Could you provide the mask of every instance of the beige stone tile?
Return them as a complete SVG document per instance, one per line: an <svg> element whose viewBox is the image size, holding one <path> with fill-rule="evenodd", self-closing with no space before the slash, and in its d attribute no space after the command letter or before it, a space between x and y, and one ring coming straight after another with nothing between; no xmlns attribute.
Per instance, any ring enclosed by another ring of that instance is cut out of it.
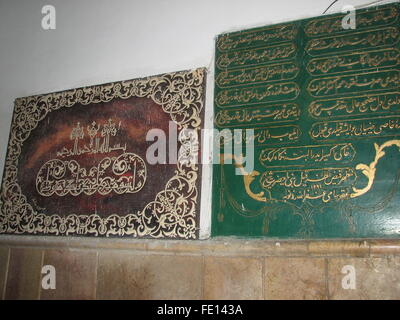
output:
<svg viewBox="0 0 400 320"><path fill-rule="evenodd" d="M96 277L97 255L95 251L80 251L58 250L48 250L44 252L43 265L50 265L54 266L56 273L56 289L45 289L41 288L41 292L40 299L61 299L65 300L80 299L95 299L96 285Z"/></svg>
<svg viewBox="0 0 400 320"><path fill-rule="evenodd" d="M210 256L205 257L204 294L204 299L263 299L262 268L262 260L253 258L221 257Z"/></svg>
<svg viewBox="0 0 400 320"><path fill-rule="evenodd" d="M199 256L152 255L137 255L126 252L120 252L100 251L99 258L97 282L97 299L201 299L202 264L203 258Z"/></svg>
<svg viewBox="0 0 400 320"><path fill-rule="evenodd" d="M10 254L6 286L5 299L10 299L14 300L19 299L38 299L39 297L40 284L41 280L42 250L29 248L10 248Z"/></svg>
<svg viewBox="0 0 400 320"><path fill-rule="evenodd" d="M381 258L333 258L328 260L329 295L331 299L400 299L400 257L383 257ZM342 280L346 275L341 272L343 267L349 265L354 267L356 276L355 280L356 289L342 289Z"/></svg>
<svg viewBox="0 0 400 320"><path fill-rule="evenodd" d="M265 299L286 300L284 299L296 300L327 299L325 268L325 259L321 258L294 258L268 257L265 261Z"/></svg>
<svg viewBox="0 0 400 320"><path fill-rule="evenodd" d="M0 247L0 299L4 299L5 286L7 274L8 265L9 257L9 248L5 247Z"/></svg>

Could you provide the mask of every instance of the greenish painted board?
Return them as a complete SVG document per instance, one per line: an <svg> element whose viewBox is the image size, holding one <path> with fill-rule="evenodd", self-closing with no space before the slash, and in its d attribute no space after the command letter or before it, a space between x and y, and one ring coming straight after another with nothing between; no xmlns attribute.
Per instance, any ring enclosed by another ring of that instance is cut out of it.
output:
<svg viewBox="0 0 400 320"><path fill-rule="evenodd" d="M217 129L254 129L254 169L243 176L235 174L235 167L227 161L233 152L221 149L220 154L228 155L224 165L213 164L213 209L212 236L229 236L293 238L400 238L400 193L398 189L400 174L400 29L400 4L391 4L356 11L356 29L345 29L341 26L344 14L325 16L220 35L216 41L214 122ZM233 144L246 140L244 135L234 140Z"/></svg>

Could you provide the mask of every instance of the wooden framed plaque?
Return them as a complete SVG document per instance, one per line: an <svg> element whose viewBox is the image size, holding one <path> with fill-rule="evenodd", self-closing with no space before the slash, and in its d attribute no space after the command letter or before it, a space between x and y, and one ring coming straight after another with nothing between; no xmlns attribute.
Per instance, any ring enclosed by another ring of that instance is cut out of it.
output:
<svg viewBox="0 0 400 320"><path fill-rule="evenodd" d="M146 152L154 142L146 139L148 132L155 128L165 133L166 142L182 136L181 132L187 128L198 132L202 128L205 87L205 69L197 69L123 81L16 99L9 140L1 192L0 233L15 234L32 234L66 236L73 235L106 237L117 236L152 238L192 239L198 238L201 169L199 165L179 160L187 150L184 138L176 142L178 151L176 163L148 163ZM174 125L176 130L171 137L171 129Z"/></svg>

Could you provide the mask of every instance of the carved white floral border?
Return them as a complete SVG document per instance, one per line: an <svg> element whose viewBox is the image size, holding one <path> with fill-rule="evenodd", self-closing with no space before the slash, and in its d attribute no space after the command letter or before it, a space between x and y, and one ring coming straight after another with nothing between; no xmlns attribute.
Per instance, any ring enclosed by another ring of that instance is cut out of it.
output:
<svg viewBox="0 0 400 320"><path fill-rule="evenodd" d="M75 89L59 92L16 99L8 146L0 199L0 233L21 234L71 235L114 236L125 236L155 238L197 239L198 235L199 195L197 184L199 176L198 165L178 161L174 176L166 184L163 190L158 193L155 198L141 210L124 216L113 214L103 218L96 214L81 215L73 214L62 216L38 212L28 201L17 181L18 163L23 144L30 134L49 113L64 107L68 108L78 104L86 105L107 102L116 98L127 99L133 97L145 97L150 98L177 123L179 129L186 128L200 130L202 120L201 114L204 104L205 68L166 74L141 79L137 79Z"/></svg>

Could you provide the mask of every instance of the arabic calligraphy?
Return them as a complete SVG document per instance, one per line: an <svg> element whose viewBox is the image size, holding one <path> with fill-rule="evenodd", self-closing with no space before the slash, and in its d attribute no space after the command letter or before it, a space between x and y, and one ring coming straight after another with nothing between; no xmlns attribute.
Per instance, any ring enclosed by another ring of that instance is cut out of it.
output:
<svg viewBox="0 0 400 320"><path fill-rule="evenodd" d="M301 135L301 131L298 125L288 125L286 126L279 126L264 128L254 128L254 143L257 147L257 145L273 144L282 143L292 143L297 141ZM245 134L243 136L245 140L248 139Z"/></svg>
<svg viewBox="0 0 400 320"><path fill-rule="evenodd" d="M378 136L379 137L392 136L396 136L400 135L400 116L391 116L385 117L363 119L342 120L327 122L318 122L313 124L310 130L310 135L312 139L319 140L333 138L337 138L341 139L346 138L358 138Z"/></svg>
<svg viewBox="0 0 400 320"><path fill-rule="evenodd" d="M260 107L242 108L238 108L219 111L215 117L215 123L220 127L230 127L251 124L258 124L275 123L285 121L293 121L298 119L300 115L300 110L298 105L294 103L287 103L283 104L277 104Z"/></svg>
<svg viewBox="0 0 400 320"><path fill-rule="evenodd" d="M360 52L336 56L332 56L320 58L314 58L309 61L306 68L309 73L313 75L322 75L327 74L370 69L374 69L380 67L393 67L400 64L400 50L398 49L389 48L389 49L378 50L367 52Z"/></svg>
<svg viewBox="0 0 400 320"><path fill-rule="evenodd" d="M217 128L234 131L238 128L254 130L255 161L253 170L243 167L240 156L223 154L236 161L214 169L214 181L219 193L213 198L213 208L217 213L214 221L216 235L236 235L296 237L305 234L309 237L332 236L345 237L365 235L363 223L371 223L365 213L386 209L385 213L393 213L395 203L387 207L389 201L399 201L396 192L400 179L399 166L392 149L400 145L400 134L400 7L398 3L357 10L355 30L342 27L344 13L296 21L284 24L298 31L285 39L278 34L272 39L272 30L278 31L283 24L223 34L216 41L214 123ZM237 144L249 143L245 134L237 136L227 135ZM382 165L387 168L379 173L377 162L386 152L390 158ZM368 231L371 236L394 231L380 230L373 233ZM223 150L228 153L232 146L228 144ZM232 212L238 213L231 219L227 217ZM238 168L243 175L237 177ZM326 228L332 222L332 228Z"/></svg>
<svg viewBox="0 0 400 320"><path fill-rule="evenodd" d="M284 200L303 200L310 199L315 200L320 199L324 202L349 198L353 186L357 177L355 170L351 168L326 168L322 169L315 169L272 171L267 171L262 174L260 180L260 186L270 194L271 199Z"/></svg>
<svg viewBox="0 0 400 320"><path fill-rule="evenodd" d="M361 13L357 13L357 29L359 30L373 26L385 25L393 23L397 21L399 15L398 10L394 7L390 7L392 8L375 9ZM316 19L311 21L307 23L304 29L307 36L315 36L328 35L335 32L343 32L347 31L342 27L342 22L343 16L337 16L320 19Z"/></svg>
<svg viewBox="0 0 400 320"><path fill-rule="evenodd" d="M235 158L236 166L243 172L243 181L246 193L253 199L261 202L278 201L315 200L320 199L324 202L336 201L359 197L370 191L373 185L376 174L376 166L381 158L385 155L384 149L392 146L396 146L400 149L400 140L388 140L380 146L374 142L375 154L375 159L368 165L359 162L355 169L361 171L368 180L366 186L362 188L357 188L354 186L357 180L357 175L354 169L346 167L342 168L302 169L271 171L267 171L262 174L259 183L265 192L254 193L251 189L251 184L260 173L254 170L251 172L245 172L241 161L233 155L220 155L229 158Z"/></svg>
<svg viewBox="0 0 400 320"><path fill-rule="evenodd" d="M224 51L233 49L254 47L263 46L267 44L271 44L283 42L293 40L296 36L299 30L292 24L286 24L282 25L260 29L255 29L254 31L242 32L230 34L225 34L219 37L217 41L217 46L219 50Z"/></svg>
<svg viewBox="0 0 400 320"><path fill-rule="evenodd" d="M104 154L109 153L115 151L119 151L126 152L126 143L123 147L119 144L115 144L114 146L110 146L110 137L116 136L121 127L121 123L120 121L117 128L116 125L110 118L102 127L94 121L91 125L87 127L86 131L88 136L90 137L90 141L89 145L84 145L83 147L79 147L79 140L85 139L85 130L78 121L76 125L72 130L70 135L70 139L74 142L72 150L66 147L63 147L62 150L57 152L57 156L62 158L86 154Z"/></svg>
<svg viewBox="0 0 400 320"><path fill-rule="evenodd" d="M38 202L39 207L34 204L35 197L42 198L37 193L35 180L38 172L28 172L26 168L27 159L24 153L32 141L43 141L54 147L58 145L58 141L47 141L52 135L51 129L56 127L48 126L48 119L60 116L68 124L71 119L87 119L93 114L100 118L113 113L119 118L119 111L130 110L127 118L137 114L139 118L148 114L128 107L129 103L119 110L118 105L130 101L139 104L145 99L156 108L154 116L164 123L164 114L181 129L201 130L203 124L206 72L204 68L170 73L138 79L127 80L20 98L16 98L0 198L0 233L66 236L124 237L137 238L141 237L152 238L197 239L199 235L199 193L200 183L199 166L195 164L185 165L178 160L171 176L160 176L158 188L152 189L147 198L133 197L131 195L99 197L97 193L92 198L99 198L107 212L99 212L93 205L98 201L87 197L83 194L68 205L69 196L62 199L57 197L43 198L43 204ZM60 162L75 160L89 172L94 160L106 157L111 158L122 152L122 150L106 154L76 156L68 158L59 158ZM108 176L118 180L123 176L129 177L133 175L133 169L120 176L112 174L112 164L100 178ZM56 204L62 202L67 205L56 212L49 209L46 204ZM28 191L21 182L21 176L28 173L30 177ZM135 129L134 123L124 123L124 129ZM122 202L120 207L114 206L120 198L131 199ZM138 145L139 140L132 136L132 145ZM140 163L138 159L136 181L138 181ZM130 198L137 198L137 207L130 207L136 200ZM98 110L98 114L89 112L92 108ZM149 175L142 191L148 186ZM80 138L78 150L82 148L82 142ZM110 136L110 140L123 138ZM110 141L112 148L117 141ZM50 154L44 154L45 162ZM65 138L69 139L69 130ZM101 146L104 137L99 140ZM65 177L72 174L68 171ZM86 128L86 123L80 122ZM38 137L38 132L44 136ZM131 152L127 150L124 154Z"/></svg>
<svg viewBox="0 0 400 320"><path fill-rule="evenodd" d="M312 56L328 53L332 50L342 51L346 51L364 49L368 50L372 47L392 45L396 44L399 40L399 29L395 27L389 27L376 30L366 31L343 35L337 35L337 36L313 39L307 42L305 50Z"/></svg>
<svg viewBox="0 0 400 320"><path fill-rule="evenodd" d="M139 192L145 184L147 176L147 171L145 163L141 157L133 153L124 153L117 157L106 157L99 162L97 166L92 167L88 169L81 167L77 161L73 160L65 160L53 159L48 161L42 166L37 175L36 182L36 189L39 194L43 196L48 197L55 195L62 197L68 195L77 196L81 194L90 195L97 193L104 195L114 192L118 194L131 193Z"/></svg>
<svg viewBox="0 0 400 320"><path fill-rule="evenodd" d="M315 97L337 95L347 93L388 89L397 89L400 85L400 70L388 70L386 71L381 71L369 72L352 75L326 77L314 79L309 82L307 89L310 94Z"/></svg>
<svg viewBox="0 0 400 320"><path fill-rule="evenodd" d="M275 62L281 60L289 59L294 57L297 51L295 43L286 43L278 45L265 47L254 49L232 51L220 54L217 59L216 64L220 69L239 67L244 65L249 66L262 64L266 63Z"/></svg>
<svg viewBox="0 0 400 320"><path fill-rule="evenodd" d="M252 136L246 136L246 131L238 130L237 131L232 129L233 133L234 134L226 135L221 134L214 137L216 144L221 146L232 141L236 144L241 144L245 143L247 144L253 142L255 146L266 145L272 145L284 143L293 143L299 140L302 133L298 125L285 125L281 126L261 127L253 128L254 131ZM229 130L228 128L223 130Z"/></svg>
<svg viewBox="0 0 400 320"><path fill-rule="evenodd" d="M352 144L350 143L342 143L344 144L324 145L298 146L294 147L280 147L263 149L259 157L260 163L267 168L278 167L294 167L319 164L320 163L324 165L340 162L341 163L346 163L350 162L354 159L356 152Z"/></svg>
<svg viewBox="0 0 400 320"><path fill-rule="evenodd" d="M293 100L299 95L300 89L297 83L293 82L287 82L285 83L269 84L265 85L239 89L239 88L230 89L224 90L218 93L216 98L216 102L218 106L222 107L237 106L245 104L253 104L269 102Z"/></svg>
<svg viewBox="0 0 400 320"><path fill-rule="evenodd" d="M237 69L228 71L224 71L219 74L216 79L217 85L221 87L229 87L237 85L251 84L270 81L289 80L295 78L298 74L300 70L299 66L296 63L290 62L286 63L274 64L260 67L248 68Z"/></svg>
<svg viewBox="0 0 400 320"><path fill-rule="evenodd" d="M120 144L110 145L110 137L115 137L118 133L121 127L121 122L116 125L111 118L103 124L99 124L94 121L85 128L78 122L72 129L69 137L73 144L72 148L63 147L62 150L57 152L57 156L61 158L84 155L107 154L116 151L124 152L118 156L104 158L95 166L88 169L84 168L75 160L67 160L53 159L48 161L42 166L37 175L36 182L36 187L37 191L40 195L48 197L53 195L64 196L68 195L77 196L81 194L90 195L97 193L104 195L114 192L118 194L129 193L135 193L141 190L145 183L147 174L145 163L141 157L133 153L126 153L126 143L123 147ZM87 136L91 139L89 143L82 146L78 143Z"/></svg>
<svg viewBox="0 0 400 320"><path fill-rule="evenodd" d="M331 118L347 116L370 115L384 113L392 113L400 111L400 95L399 91L394 93L386 93L349 97L314 101L309 105L308 110L311 115L316 118Z"/></svg>

